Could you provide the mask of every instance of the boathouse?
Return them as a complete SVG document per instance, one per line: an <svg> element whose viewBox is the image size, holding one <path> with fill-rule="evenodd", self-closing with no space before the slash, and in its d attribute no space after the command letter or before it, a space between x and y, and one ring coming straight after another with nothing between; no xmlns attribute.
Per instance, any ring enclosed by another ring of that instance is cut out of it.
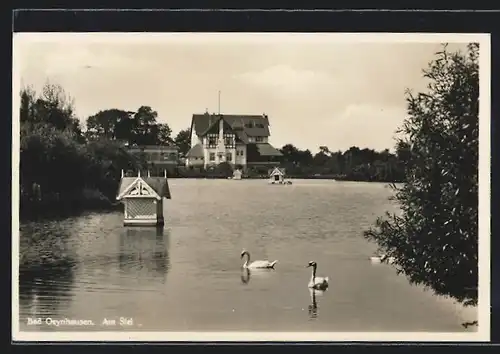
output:
<svg viewBox="0 0 500 354"><path fill-rule="evenodd" d="M124 226L164 226L163 203L164 199L171 199L171 196L168 183L166 170L163 177L151 177L149 171L147 177L141 177L140 170L137 177L125 177L123 171L117 197L116 199L124 204Z"/></svg>
<svg viewBox="0 0 500 354"><path fill-rule="evenodd" d="M281 168L277 167L275 167L275 168L269 171L269 183L274 184L282 184L286 181L284 179L285 177L285 170Z"/></svg>
<svg viewBox="0 0 500 354"><path fill-rule="evenodd" d="M232 179L237 180L241 180L242 178L242 174L241 170L237 169L235 169L233 173L233 175Z"/></svg>

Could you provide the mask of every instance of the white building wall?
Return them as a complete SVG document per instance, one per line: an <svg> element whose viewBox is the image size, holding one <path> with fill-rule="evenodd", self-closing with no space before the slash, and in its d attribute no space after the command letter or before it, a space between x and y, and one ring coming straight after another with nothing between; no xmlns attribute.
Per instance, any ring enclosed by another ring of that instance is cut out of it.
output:
<svg viewBox="0 0 500 354"><path fill-rule="evenodd" d="M195 146L196 144L200 144L202 143L201 139L197 136L194 124L192 129L191 136L191 148Z"/></svg>
<svg viewBox="0 0 500 354"><path fill-rule="evenodd" d="M246 145L242 144L238 144L237 146L236 144L235 155L235 164L246 165L247 161L247 152ZM239 151L243 153L242 155L236 155L236 151Z"/></svg>
<svg viewBox="0 0 500 354"><path fill-rule="evenodd" d="M217 163L218 158L217 157L217 148L204 148L204 158L205 166L214 165L218 164ZM215 159L214 161L210 161L210 153L214 153L215 155Z"/></svg>

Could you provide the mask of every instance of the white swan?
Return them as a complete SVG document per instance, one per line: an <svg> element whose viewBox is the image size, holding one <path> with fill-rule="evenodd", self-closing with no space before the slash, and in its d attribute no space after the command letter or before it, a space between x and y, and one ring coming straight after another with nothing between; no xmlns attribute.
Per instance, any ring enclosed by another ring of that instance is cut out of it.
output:
<svg viewBox="0 0 500 354"><path fill-rule="evenodd" d="M252 269L265 268L270 269L268 268L274 269L274 267L278 261L276 260L272 261L272 262L265 260L258 260L251 262L250 261L250 255L248 251L244 250L243 250L241 254L241 258L243 258L246 254L247 258L244 264L243 263L243 268Z"/></svg>
<svg viewBox="0 0 500 354"><path fill-rule="evenodd" d="M308 287L313 289L324 290L329 286L328 282L329 278L327 277L317 277L316 274L317 267L317 263L313 261L310 261L306 267L313 267L312 274Z"/></svg>

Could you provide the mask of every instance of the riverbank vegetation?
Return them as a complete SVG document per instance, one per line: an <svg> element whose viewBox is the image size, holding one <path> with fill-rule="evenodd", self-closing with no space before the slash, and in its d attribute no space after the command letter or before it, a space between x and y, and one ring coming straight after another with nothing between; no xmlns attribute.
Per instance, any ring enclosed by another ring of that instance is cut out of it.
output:
<svg viewBox="0 0 500 354"><path fill-rule="evenodd" d="M420 284L432 289L438 294L448 296L465 305L476 305L478 300L478 201L479 89L478 44L470 44L466 53L448 51L445 47L430 64L424 75L429 81L427 92L415 94L407 93L408 115L401 128L401 136L397 146L406 145L406 153L403 184L399 187L394 186L394 199L401 207L401 214L389 214L377 220L373 228L365 232L365 237L377 243L382 253L394 258L394 263L399 272L407 276L411 283Z"/></svg>

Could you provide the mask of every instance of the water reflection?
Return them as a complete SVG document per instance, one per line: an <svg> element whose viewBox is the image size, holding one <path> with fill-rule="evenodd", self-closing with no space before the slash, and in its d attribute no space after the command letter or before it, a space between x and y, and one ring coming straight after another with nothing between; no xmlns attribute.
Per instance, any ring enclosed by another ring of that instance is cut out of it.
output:
<svg viewBox="0 0 500 354"><path fill-rule="evenodd" d="M120 250L118 254L119 267L120 271L138 278L142 277L147 278L153 278L164 283L170 266L170 262L168 253L169 241L169 230L165 230L161 227L157 228L143 227L134 227L125 229L120 238Z"/></svg>
<svg viewBox="0 0 500 354"><path fill-rule="evenodd" d="M253 269L251 270L247 268L242 268L241 281L244 285L249 283L252 276L265 277L269 276L271 273L275 271L275 270L271 268L267 269L261 268L263 269Z"/></svg>
<svg viewBox="0 0 500 354"><path fill-rule="evenodd" d="M20 230L19 279L19 294L20 320L25 321L27 317L35 317L62 313L70 307L71 295L75 280L74 269L76 262L73 254L69 249L68 243L69 235L55 224L55 223L44 225L44 230L28 227Z"/></svg>
<svg viewBox="0 0 500 354"><path fill-rule="evenodd" d="M310 319L316 319L318 316L318 308L317 303L316 296L321 296L327 291L325 290L321 290L309 289L311 299L311 303L308 307L308 311Z"/></svg>
<svg viewBox="0 0 500 354"><path fill-rule="evenodd" d="M249 269L248 268L244 268L242 269L241 280L243 284L248 284L251 278L251 274Z"/></svg>

